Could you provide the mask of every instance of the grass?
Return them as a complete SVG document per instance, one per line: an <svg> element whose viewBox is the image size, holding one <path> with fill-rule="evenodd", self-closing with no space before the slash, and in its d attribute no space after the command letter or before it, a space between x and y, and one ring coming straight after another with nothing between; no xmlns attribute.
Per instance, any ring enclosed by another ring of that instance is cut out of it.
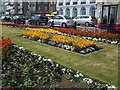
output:
<svg viewBox="0 0 120 90"><path fill-rule="evenodd" d="M91 78L93 78L109 84L114 85L118 87L118 47L117 45L113 45L105 43L97 43L97 45L102 47L103 49L100 50L89 54L83 55L81 55L81 54L69 51L59 48L51 46L41 43L34 41L29 40L21 37L17 37L23 30L19 28L8 27L6 26L2 26L2 36L11 38L13 43L18 45L19 46L23 46L24 48L29 50L37 54L39 54L46 57L51 59L57 63L58 63L65 66L81 72L82 73Z"/></svg>

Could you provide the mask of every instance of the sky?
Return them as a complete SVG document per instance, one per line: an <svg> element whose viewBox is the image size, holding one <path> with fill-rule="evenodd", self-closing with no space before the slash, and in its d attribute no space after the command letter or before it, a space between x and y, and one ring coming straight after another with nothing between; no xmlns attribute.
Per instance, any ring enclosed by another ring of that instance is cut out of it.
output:
<svg viewBox="0 0 120 90"><path fill-rule="evenodd" d="M120 0L106 0L109 1L120 1Z"/></svg>

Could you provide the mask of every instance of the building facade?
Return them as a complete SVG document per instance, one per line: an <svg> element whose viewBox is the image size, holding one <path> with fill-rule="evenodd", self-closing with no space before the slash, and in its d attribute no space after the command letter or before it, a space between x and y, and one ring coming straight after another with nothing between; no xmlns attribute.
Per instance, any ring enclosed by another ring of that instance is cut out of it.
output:
<svg viewBox="0 0 120 90"><path fill-rule="evenodd" d="M57 8L56 6L57 10L57 13L60 15L64 15L72 17L76 17L78 15L88 15L95 16L97 18L101 17L100 16L101 11L102 7L102 1L100 0L57 0Z"/></svg>
<svg viewBox="0 0 120 90"><path fill-rule="evenodd" d="M4 15L5 11L4 2L2 0L0 3L0 16Z"/></svg>
<svg viewBox="0 0 120 90"><path fill-rule="evenodd" d="M37 14L35 13L40 13L45 11L46 12L55 12L56 10L56 0L45 0L41 1L37 0L30 1L32 0L26 0L24 3L24 0L17 0L17 3L16 0L9 0L2 2L5 4L4 8L6 8L5 11L5 15L11 15L9 16L18 15L23 15L29 17L32 15ZM2 5L0 2L0 6L2 7ZM2 10L0 7L1 12Z"/></svg>
<svg viewBox="0 0 120 90"><path fill-rule="evenodd" d="M20 15L25 15L28 9L27 5L28 7L27 3L22 1L23 0L18 0L18 2L16 2L13 0L9 0L3 3L5 4L4 8L5 6L5 15L11 15L9 16Z"/></svg>

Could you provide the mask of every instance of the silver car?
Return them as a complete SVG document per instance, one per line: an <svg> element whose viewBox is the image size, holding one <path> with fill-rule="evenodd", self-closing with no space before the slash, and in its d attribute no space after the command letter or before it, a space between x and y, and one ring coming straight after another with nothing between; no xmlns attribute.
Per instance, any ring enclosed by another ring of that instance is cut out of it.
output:
<svg viewBox="0 0 120 90"><path fill-rule="evenodd" d="M83 25L89 26L92 25L96 25L97 23L97 19L96 18L89 15L79 15L73 19L77 24L78 25L82 24Z"/></svg>
<svg viewBox="0 0 120 90"><path fill-rule="evenodd" d="M58 15L54 17L52 18L54 19L51 19L47 22L51 25L56 26L68 27L70 27L74 26L74 22L73 19L67 16L62 15Z"/></svg>

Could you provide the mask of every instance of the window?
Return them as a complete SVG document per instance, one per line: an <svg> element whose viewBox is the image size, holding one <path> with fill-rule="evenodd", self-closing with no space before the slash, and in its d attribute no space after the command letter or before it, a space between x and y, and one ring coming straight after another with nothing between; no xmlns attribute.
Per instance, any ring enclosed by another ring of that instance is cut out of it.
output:
<svg viewBox="0 0 120 90"><path fill-rule="evenodd" d="M81 4L86 4L86 0L81 0Z"/></svg>
<svg viewBox="0 0 120 90"><path fill-rule="evenodd" d="M90 0L90 3L96 3L96 0Z"/></svg>
<svg viewBox="0 0 120 90"><path fill-rule="evenodd" d="M66 2L66 5L70 5L70 2Z"/></svg>
<svg viewBox="0 0 120 90"><path fill-rule="evenodd" d="M81 9L81 13L82 15L86 15L86 11L85 7L82 7Z"/></svg>
<svg viewBox="0 0 120 90"><path fill-rule="evenodd" d="M108 24L108 13L109 7L107 6L105 7L103 7L103 24Z"/></svg>
<svg viewBox="0 0 120 90"><path fill-rule="evenodd" d="M73 5L76 5L77 3L78 2L73 2Z"/></svg>
<svg viewBox="0 0 120 90"><path fill-rule="evenodd" d="M67 19L71 19L71 18L67 16L63 16Z"/></svg>
<svg viewBox="0 0 120 90"><path fill-rule="evenodd" d="M59 2L59 6L62 6L63 4L63 2Z"/></svg>
<svg viewBox="0 0 120 90"><path fill-rule="evenodd" d="M63 15L63 9L60 9L59 12L60 15Z"/></svg>
<svg viewBox="0 0 120 90"><path fill-rule="evenodd" d="M59 19L59 16L57 16L52 19Z"/></svg>
<svg viewBox="0 0 120 90"><path fill-rule="evenodd" d="M89 16L82 16L79 18L89 18Z"/></svg>
<svg viewBox="0 0 120 90"><path fill-rule="evenodd" d="M67 7L65 12L66 14L64 15L69 16L70 16L70 9L68 8Z"/></svg>
<svg viewBox="0 0 120 90"><path fill-rule="evenodd" d="M76 17L77 15L77 8L73 8L73 17Z"/></svg>
<svg viewBox="0 0 120 90"><path fill-rule="evenodd" d="M73 5L76 5L78 1L79 0L73 0Z"/></svg>
<svg viewBox="0 0 120 90"><path fill-rule="evenodd" d="M91 7L90 10L90 15L93 17L95 17L95 7Z"/></svg>
<svg viewBox="0 0 120 90"><path fill-rule="evenodd" d="M70 5L70 0L64 0L66 1L66 5Z"/></svg>
<svg viewBox="0 0 120 90"><path fill-rule="evenodd" d="M59 16L59 19L65 19L63 17Z"/></svg>
<svg viewBox="0 0 120 90"><path fill-rule="evenodd" d="M36 20L40 18L40 16L33 16L30 18L35 19L36 19Z"/></svg>
<svg viewBox="0 0 120 90"><path fill-rule="evenodd" d="M103 17L102 22L104 24L109 24L107 23L115 24L115 22L117 15L117 6L104 6L103 8L103 12L102 19Z"/></svg>

